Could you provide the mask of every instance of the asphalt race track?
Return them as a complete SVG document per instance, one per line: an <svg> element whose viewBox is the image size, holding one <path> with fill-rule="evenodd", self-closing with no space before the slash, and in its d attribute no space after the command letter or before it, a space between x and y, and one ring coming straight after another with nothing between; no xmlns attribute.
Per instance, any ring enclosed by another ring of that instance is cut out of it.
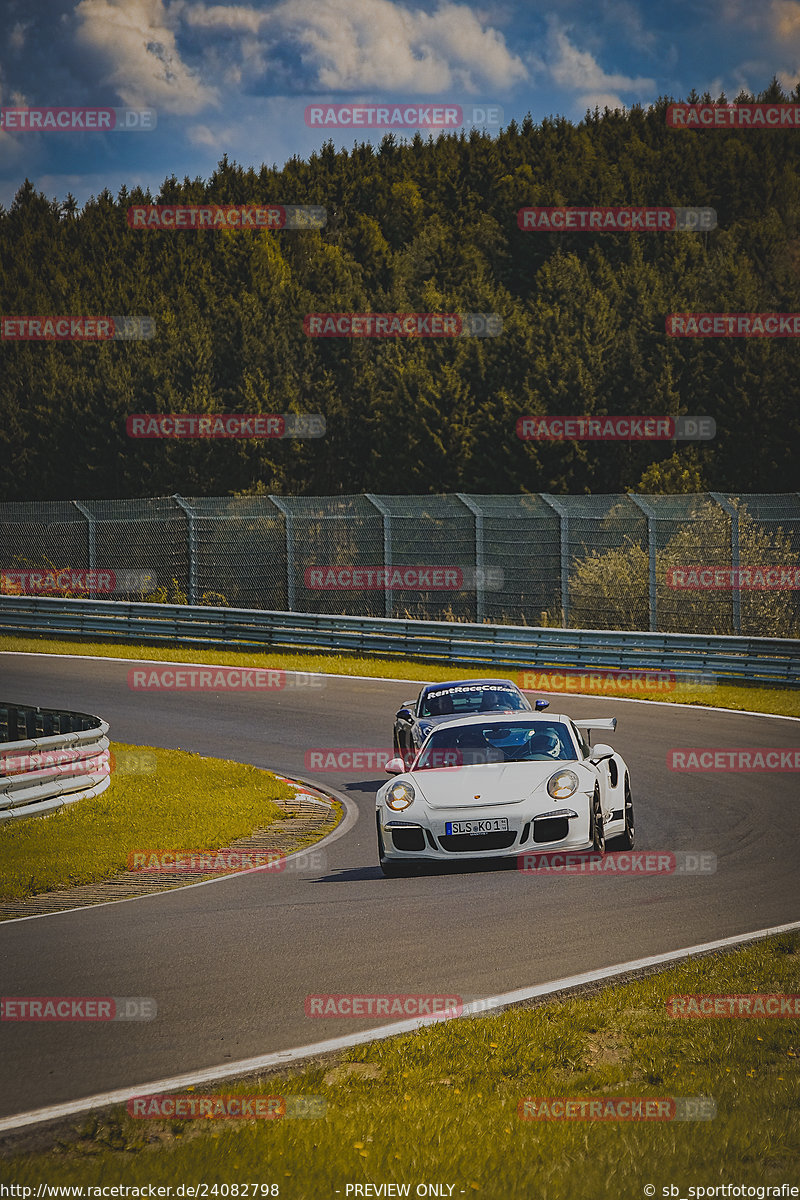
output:
<svg viewBox="0 0 800 1200"><path fill-rule="evenodd" d="M331 747L389 748L394 710L420 685L327 677L322 686L249 693L136 692L126 686L130 662L2 655L2 697L15 702L96 712L109 721L112 740L184 749L267 767L320 782L349 799L354 822L326 845L326 867L317 874L254 874L113 905L0 924L0 982L4 996L151 996L159 1006L154 1022L0 1022L0 1117L346 1034L387 1020L306 1018L304 997L321 993L430 993L478 998L796 919L800 909L800 807L796 773L673 773L665 765L672 747L797 747L800 725L792 720L609 700L551 697L552 712L618 717L617 734L606 736L629 762L636 808L637 850L714 852L717 872L706 876L568 877L523 875L514 869L454 870L407 879L385 880L377 867L373 794L386 777L377 772L311 772L304 764L307 749Z"/></svg>

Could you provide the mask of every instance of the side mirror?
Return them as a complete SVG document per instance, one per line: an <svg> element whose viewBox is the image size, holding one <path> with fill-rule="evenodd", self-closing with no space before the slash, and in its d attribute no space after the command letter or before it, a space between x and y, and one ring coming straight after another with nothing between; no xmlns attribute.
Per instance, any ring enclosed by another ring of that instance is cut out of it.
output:
<svg viewBox="0 0 800 1200"><path fill-rule="evenodd" d="M550 702L542 699L536 699L534 707L536 711L541 711L548 708L550 706Z"/></svg>
<svg viewBox="0 0 800 1200"><path fill-rule="evenodd" d="M412 713L409 707L404 705L404 706L400 708L396 714L396 718L409 722L413 722L414 718Z"/></svg>
<svg viewBox="0 0 800 1200"><path fill-rule="evenodd" d="M389 760L385 765L384 771L390 775L397 775L405 773L406 767L402 758L397 757Z"/></svg>
<svg viewBox="0 0 800 1200"><path fill-rule="evenodd" d="M598 762L605 760L614 756L615 752L613 748L603 743L597 743L592 749L591 759Z"/></svg>

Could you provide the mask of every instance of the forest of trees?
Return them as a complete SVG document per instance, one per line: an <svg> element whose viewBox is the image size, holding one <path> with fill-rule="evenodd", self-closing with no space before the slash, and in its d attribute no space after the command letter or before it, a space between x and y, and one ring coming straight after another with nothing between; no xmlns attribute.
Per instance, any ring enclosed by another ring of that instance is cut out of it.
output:
<svg viewBox="0 0 800 1200"><path fill-rule="evenodd" d="M308 160L248 171L223 159L210 181L169 178L155 197L140 190L101 193L84 205L49 200L27 180L8 210L0 209L0 314L147 315L156 322L153 340L125 343L3 342L0 346L0 500L186 495L483 492L777 492L797 489L800 417L797 339L674 339L664 333L668 312L800 312L800 130L681 131L667 128L665 98L649 109L588 113L578 126L560 118L514 123L494 138L479 132L405 142L392 135L339 152L328 143ZM514 430L522 414L712 415L718 436L704 443L523 443ZM520 206L565 204L711 206L719 226L707 233L602 234L521 232L516 221ZM219 441L133 440L126 436L126 416L152 412L323 413L328 435L316 440ZM322 204L328 223L322 231L133 231L125 219L131 204L176 203ZM314 339L302 331L306 313L325 312L497 312L504 321L499 337L448 339ZM735 100L800 101L800 86L789 98L775 81L762 95Z"/></svg>

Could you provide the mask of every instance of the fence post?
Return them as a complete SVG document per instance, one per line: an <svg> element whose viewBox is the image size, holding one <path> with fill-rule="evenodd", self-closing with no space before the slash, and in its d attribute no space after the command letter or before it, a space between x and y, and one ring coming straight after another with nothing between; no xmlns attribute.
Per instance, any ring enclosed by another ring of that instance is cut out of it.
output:
<svg viewBox="0 0 800 1200"><path fill-rule="evenodd" d="M90 572L96 571L97 567L96 544L96 520L94 516L81 501L73 500L72 503L85 518L87 522L87 553L88 565ZM96 598L97 593L95 588L90 588L89 591L91 598Z"/></svg>
<svg viewBox="0 0 800 1200"><path fill-rule="evenodd" d="M560 574L562 617L564 628L568 628L569 620L569 518L567 510L561 501L547 494L539 493L541 499L552 508L559 515L560 533Z"/></svg>
<svg viewBox="0 0 800 1200"><path fill-rule="evenodd" d="M468 508L475 518L475 554L476 623L481 623L485 622L486 598L485 560L484 517L483 510L470 498L462 493L456 493L457 498Z"/></svg>
<svg viewBox="0 0 800 1200"><path fill-rule="evenodd" d="M645 500L629 492L629 497L646 516L647 524L649 567L649 631L654 632L658 631L656 566L655 511Z"/></svg>
<svg viewBox="0 0 800 1200"><path fill-rule="evenodd" d="M286 565L286 583L287 605L288 611L297 611L295 605L296 600L295 583L295 548L293 522L293 516L288 507L282 499L271 495L269 498L278 510L283 514L285 523Z"/></svg>
<svg viewBox="0 0 800 1200"><path fill-rule="evenodd" d="M189 605L195 605L197 601L197 551L196 524L194 511L188 503L178 494L174 494L172 498L185 514L187 523L188 580L187 597Z"/></svg>
<svg viewBox="0 0 800 1200"><path fill-rule="evenodd" d="M388 618L393 615L393 602L392 591L389 584L389 570L392 565L392 543L391 514L389 509L374 495L365 493L365 497L381 514L383 523L384 561L384 567L386 571L386 583L384 591L384 615Z"/></svg>
<svg viewBox="0 0 800 1200"><path fill-rule="evenodd" d="M732 616L735 635L741 634L741 593L739 573L740 557L739 515L734 505L719 492L708 492L713 500L730 516L731 526L731 564L734 575L734 580L732 590Z"/></svg>

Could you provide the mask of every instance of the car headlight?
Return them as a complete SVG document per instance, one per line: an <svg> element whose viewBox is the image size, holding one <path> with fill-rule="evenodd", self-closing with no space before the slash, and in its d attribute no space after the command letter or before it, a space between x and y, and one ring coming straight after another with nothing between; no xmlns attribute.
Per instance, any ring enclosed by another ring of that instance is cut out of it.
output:
<svg viewBox="0 0 800 1200"><path fill-rule="evenodd" d="M563 770L552 776L548 782L547 787L547 791L550 796L557 799L564 799L572 795L579 788L579 780L577 775L572 770Z"/></svg>
<svg viewBox="0 0 800 1200"><path fill-rule="evenodd" d="M386 803L388 807L394 811L402 811L406 809L414 802L415 796L415 790L412 784L405 782L399 781L392 786L389 790L386 797Z"/></svg>

